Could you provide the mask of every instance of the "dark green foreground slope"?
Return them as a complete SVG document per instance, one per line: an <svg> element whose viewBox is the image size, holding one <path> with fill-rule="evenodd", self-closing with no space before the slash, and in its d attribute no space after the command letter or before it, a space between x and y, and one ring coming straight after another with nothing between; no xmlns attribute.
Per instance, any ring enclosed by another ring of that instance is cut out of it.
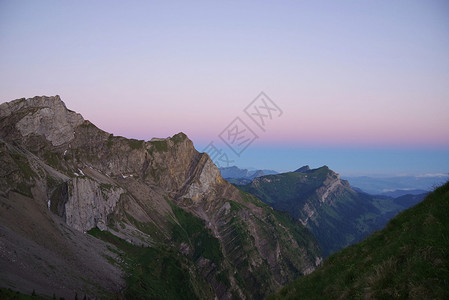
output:
<svg viewBox="0 0 449 300"><path fill-rule="evenodd" d="M284 287L268 299L449 299L449 182L434 191L422 202L414 207L403 212L389 222L385 229L375 233L361 243L351 246L329 257L322 266L311 274L301 278Z"/></svg>

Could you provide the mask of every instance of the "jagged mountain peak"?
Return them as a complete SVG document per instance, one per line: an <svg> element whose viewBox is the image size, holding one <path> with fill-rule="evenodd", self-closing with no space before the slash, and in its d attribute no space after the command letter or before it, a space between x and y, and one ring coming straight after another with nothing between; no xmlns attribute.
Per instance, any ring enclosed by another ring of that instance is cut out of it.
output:
<svg viewBox="0 0 449 300"><path fill-rule="evenodd" d="M30 98L22 98L0 104L0 117L4 117L9 115L20 110L31 108L55 108L61 106L66 109L65 103L62 101L59 95L53 96L37 96Z"/></svg>
<svg viewBox="0 0 449 300"><path fill-rule="evenodd" d="M13 139L19 140L23 137L27 138L31 138L35 136L42 136L54 146L58 146L68 143L74 139L74 129L85 121L81 115L67 109L64 103L59 96L55 96L49 97L45 96L37 97L25 99L24 98L1 104L0 107L0 121L3 121L1 125L2 131L2 137L8 138L11 134ZM19 134L14 135L16 130Z"/></svg>
<svg viewBox="0 0 449 300"><path fill-rule="evenodd" d="M0 216L0 235L4 227L11 227L13 232L21 229L15 223L31 224L38 230L42 221L57 231L62 227L79 233L96 232L108 242L121 240L114 245L126 251L133 245L158 251L176 263L189 276L185 288L200 299L259 298L297 276L311 272L320 262L318 245L309 231L287 216L272 210L258 199L240 191L222 178L218 169L207 154L196 151L191 140L182 132L167 138L156 138L148 141L124 138L105 132L66 107L59 96L15 100L1 105L0 130ZM6 209L19 200L37 204L31 218L27 210ZM69 278L66 290L75 291L80 283L77 278ZM48 247L49 236L41 232L42 247ZM54 285L51 281L63 280L65 275L60 278L45 279L49 287ZM160 268L165 268L164 260L150 262ZM109 285L92 279L103 288L109 289ZM89 278L106 278L103 273ZM81 262L77 268L91 268ZM7 214L15 214L14 218L3 218ZM18 287L29 286L23 283L16 282ZM36 271L37 279L43 275ZM41 272L51 272L44 267ZM37 269L32 263L29 269ZM142 280L154 280L146 276ZM17 220L12 226L10 219ZM118 260L116 267L124 262Z"/></svg>
<svg viewBox="0 0 449 300"><path fill-rule="evenodd" d="M92 168L110 176L123 176L127 177L140 176L147 182L160 184L170 193L177 196L198 199L212 193L214 184L224 182L217 168L206 154L201 154L196 151L191 140L182 131L168 138L154 138L149 141L138 140L115 136L100 129L77 113L69 110L59 96L37 96L32 98L16 100L2 104L2 117L0 121L0 137L7 141L17 143L30 150L43 160L48 160L49 152L55 152L65 163L57 163L54 156L52 160L54 165L59 164L67 175L72 176L79 173L86 167ZM169 171L159 175L162 166ZM76 228L91 229L78 224ZM149 176L150 171L153 176Z"/></svg>

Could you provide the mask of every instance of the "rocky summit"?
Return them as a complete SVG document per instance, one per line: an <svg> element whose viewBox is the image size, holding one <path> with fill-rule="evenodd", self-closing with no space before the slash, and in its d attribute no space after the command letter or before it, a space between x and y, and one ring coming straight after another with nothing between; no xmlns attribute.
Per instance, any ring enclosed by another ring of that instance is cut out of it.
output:
<svg viewBox="0 0 449 300"><path fill-rule="evenodd" d="M143 299L165 298L228 299L259 299L299 276L312 272L321 262L319 246L309 230L287 214L276 211L253 196L239 190L223 179L219 171L207 154L196 151L191 140L182 132L168 138L145 141L115 136L100 129L77 113L68 109L58 96L14 100L0 105L0 287L16 290L29 294L33 291L38 295L64 297L71 299L75 297Z"/></svg>

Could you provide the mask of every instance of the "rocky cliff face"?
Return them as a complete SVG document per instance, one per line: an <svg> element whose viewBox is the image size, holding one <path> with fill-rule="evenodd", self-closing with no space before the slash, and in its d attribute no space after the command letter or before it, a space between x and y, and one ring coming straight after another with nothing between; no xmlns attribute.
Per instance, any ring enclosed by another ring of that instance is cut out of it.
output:
<svg viewBox="0 0 449 300"><path fill-rule="evenodd" d="M383 199L377 199L372 196L356 192L352 189L347 181L340 179L340 176L326 166L316 169L311 169L307 165L293 172L259 177L250 183L240 188L255 195L266 203L279 210L287 212L305 226L311 229L320 244L324 256L331 254L367 236L375 230L382 228L391 217L400 210L393 202Z"/></svg>
<svg viewBox="0 0 449 300"><path fill-rule="evenodd" d="M311 272L320 262L319 251L313 237L306 229L284 214L274 211L259 200L238 190L222 178L218 169L206 154L197 152L186 135L180 133L170 138L145 141L114 136L101 130L78 114L67 109L60 98L56 96L17 100L0 105L0 183L1 215L11 214L8 208L20 198L35 203L38 208L33 213L45 220L54 232L63 231L72 232L80 239L92 242L92 237L82 233L89 232L102 240L109 254L103 254L103 263L116 270L114 274L128 273L128 283L121 293L130 297L144 296L155 297L168 283L182 286L182 292L168 287L162 294L180 295L187 291L198 298L260 298L298 276ZM61 293L73 296L74 291L94 295L99 292L86 284L83 292L81 279L73 277ZM93 279L90 284L107 293L118 293L117 289L124 286L122 278L116 278L114 289L100 279ZM41 287L49 296L53 284L65 284L60 280L65 276L49 276ZM49 251L48 244L52 237L44 233L40 238L41 247ZM75 252L76 245L62 238L59 243ZM2 217L1 226L11 231L18 230ZM149 270L154 268L166 271L153 278ZM90 267L82 263L76 271L81 273ZM0 279L1 286L9 286L3 273ZM179 282L181 274L190 274L183 284ZM27 224L28 220L14 210L21 222ZM36 243L32 234L26 238L31 243ZM26 288L24 284L16 284L17 289ZM41 276L37 268L33 279ZM31 257L36 254L31 252L23 255ZM88 262L94 254L90 253L86 258ZM39 227L41 222L34 222L33 226ZM11 243L17 242L11 234ZM57 274L66 274L59 268ZM1 259L0 264L10 264ZM170 261L176 265L164 265ZM94 243L103 243L96 238ZM166 279L159 283L160 276ZM324 191L322 197L329 198Z"/></svg>
<svg viewBox="0 0 449 300"><path fill-rule="evenodd" d="M279 192L286 193L290 196L301 196L315 199L317 201L304 201L293 203L287 199L279 199L276 203L281 202L286 205L291 205L295 206L295 211L298 215L297 216L302 223L306 225L314 221L314 216L317 216L317 210L323 205L333 206L340 195L346 192L351 192L349 185L346 181L340 179L340 176L325 166L319 169L311 170L307 165L293 172L276 175L264 176L254 179L250 185L253 189L267 189L267 186L271 186Z"/></svg>

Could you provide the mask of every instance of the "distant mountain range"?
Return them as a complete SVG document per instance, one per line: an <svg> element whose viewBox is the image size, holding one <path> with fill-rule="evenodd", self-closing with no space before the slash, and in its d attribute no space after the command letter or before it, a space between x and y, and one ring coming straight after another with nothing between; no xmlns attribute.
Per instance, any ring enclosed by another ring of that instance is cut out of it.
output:
<svg viewBox="0 0 449 300"><path fill-rule="evenodd" d="M449 176L442 174L428 174L421 176L398 176L380 177L358 176L344 176L344 178L350 182L351 186L356 187L367 193L375 195L383 195L396 197L408 194L420 194L432 191L437 186L439 186L449 180Z"/></svg>
<svg viewBox="0 0 449 300"><path fill-rule="evenodd" d="M253 179L257 177L265 175L278 174L278 172L273 170L265 170L267 169L259 170L255 170L241 169L236 166L233 166L229 167L223 167L219 168L220 171L223 178L240 178Z"/></svg>
<svg viewBox="0 0 449 300"><path fill-rule="evenodd" d="M236 166L232 166L230 167L223 167L219 168L221 174L223 178L234 184L246 184L251 182L254 178L266 175L277 174L279 172L272 170L265 170L267 169L259 170L255 170L241 169Z"/></svg>
<svg viewBox="0 0 449 300"><path fill-rule="evenodd" d="M251 182L244 185L235 185L240 189L254 195L275 209L287 212L296 219L300 220L302 224L310 228L320 244L325 257L341 249L366 237L376 230L380 229L397 213L421 201L425 195L410 195L395 199L387 196L374 196L353 190L347 181L341 179L340 176L325 166L315 169L304 166L293 172L257 177Z"/></svg>
<svg viewBox="0 0 449 300"><path fill-rule="evenodd" d="M401 196L410 194L415 195L427 193L433 190L433 188L442 184L449 180L449 175L441 174L423 174L425 175L409 176L342 176L342 179L347 180L355 191L367 193L373 195L381 195L395 198ZM264 175L279 174L279 172L272 170L255 170L241 169L236 166L231 166L233 167L220 168L220 172L225 179L234 184L243 185L250 183L253 179Z"/></svg>

